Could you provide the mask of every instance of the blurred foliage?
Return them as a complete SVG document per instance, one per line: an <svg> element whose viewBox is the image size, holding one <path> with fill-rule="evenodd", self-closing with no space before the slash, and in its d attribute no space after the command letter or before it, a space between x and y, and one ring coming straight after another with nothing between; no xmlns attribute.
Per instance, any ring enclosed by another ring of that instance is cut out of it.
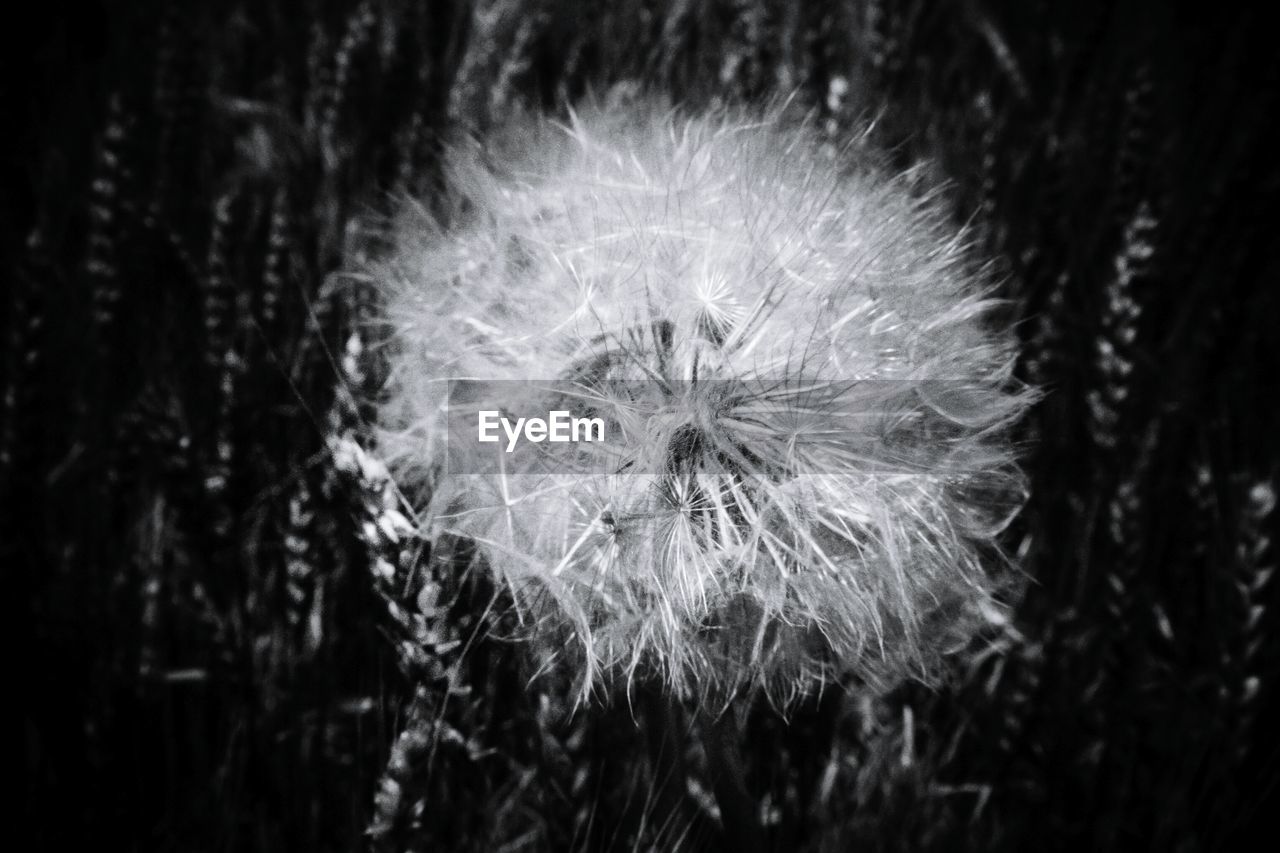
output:
<svg viewBox="0 0 1280 853"><path fill-rule="evenodd" d="M783 721L767 708L744 709L746 779L775 850L1243 849L1275 794L1277 683L1276 555L1278 254L1270 244L1280 192L1276 41L1259 14L1182 2L651 0L616 5L574 0L271 2L37 5L4 50L3 314L0 563L18 592L12 642L26 789L21 825L37 850L83 845L162 850L409 850L716 849L719 837L699 714L643 694L573 712L569 685L527 671L503 633L507 613L460 543L416 541L399 512L363 430L376 383L376 344L357 335L372 308L370 289L342 274L377 246L376 219L405 192L431 199L439 142L461 124L483 129L520 103L545 110L640 79L692 104L792 93L818 111L833 139L869 116L902 165L934 159L995 258L1025 339L1024 375L1051 392L1028 427L1033 500L1010 541L1034 581L1010 630L957 660L954 680L941 691L906 688L877 701L828 692Z"/></svg>

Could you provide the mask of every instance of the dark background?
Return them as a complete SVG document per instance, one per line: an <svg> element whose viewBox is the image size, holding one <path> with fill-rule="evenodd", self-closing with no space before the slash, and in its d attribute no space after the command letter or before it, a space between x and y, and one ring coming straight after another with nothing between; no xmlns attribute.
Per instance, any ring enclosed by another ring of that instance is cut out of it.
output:
<svg viewBox="0 0 1280 853"><path fill-rule="evenodd" d="M8 703L17 711L22 802L14 827L37 849L277 850L424 849L544 850L664 848L684 828L688 849L716 849L720 832L693 795L680 798L663 826L661 769L673 767L705 789L707 732L679 707L652 702L568 712L568 684L530 675L501 634L503 610L461 546L390 541L362 527L387 507L374 482L334 463L326 439L364 440L377 358L342 365L350 335L374 309L370 291L333 276L378 247L367 223L407 192L430 201L440 139L461 121L483 129L519 102L546 108L640 78L693 104L793 90L831 120L833 138L869 112L903 166L926 154L940 163L1021 312L1025 377L1049 392L1029 424L1032 501L1009 542L1034 580L1015 623L985 654L962 655L944 688L906 687L876 702L830 690L783 721L763 706L747 719L743 780L773 816L767 836L775 850L1244 850L1275 825L1278 606L1276 581L1277 383L1278 66L1275 30L1229 3L997 0L488 3L277 2L33 4L3 29L3 410L0 414L0 560L12 602ZM375 582L369 566L378 555L396 564L393 582ZM852 85L844 104L826 100L834 77ZM445 594L432 603L415 565Z"/></svg>

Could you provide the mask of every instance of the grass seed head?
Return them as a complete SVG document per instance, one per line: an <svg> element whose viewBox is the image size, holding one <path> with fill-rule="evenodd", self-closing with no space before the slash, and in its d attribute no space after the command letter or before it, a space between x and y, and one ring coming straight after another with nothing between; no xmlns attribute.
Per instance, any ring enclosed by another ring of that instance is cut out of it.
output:
<svg viewBox="0 0 1280 853"><path fill-rule="evenodd" d="M1012 380L1013 338L992 320L989 279L937 192L913 174L888 173L866 153L832 154L809 124L777 110L756 115L727 110L694 116L652 106L578 113L564 126L546 119L521 120L487 141L454 147L447 164L448 200L434 216L410 207L398 219L392 249L376 271L385 296L393 373L382 411L383 447L408 492L431 496L424 516L434 529L473 538L491 569L510 585L538 639L580 668L584 689L608 680L658 675L677 691L727 695L740 688L762 688L782 702L835 678L881 686L932 674L941 655L966 642L998 609L997 537L1022 502L1023 484L1008 431L1033 398ZM621 436L606 460L587 447L560 472L511 467L498 473L445 474L449 378L567 382ZM647 391L620 393L628 381Z"/></svg>

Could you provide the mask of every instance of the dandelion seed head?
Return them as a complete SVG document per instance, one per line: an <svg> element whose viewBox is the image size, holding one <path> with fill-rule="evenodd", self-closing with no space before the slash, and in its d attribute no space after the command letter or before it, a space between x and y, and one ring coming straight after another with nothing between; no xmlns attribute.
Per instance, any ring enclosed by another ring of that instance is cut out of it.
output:
<svg viewBox="0 0 1280 853"><path fill-rule="evenodd" d="M456 146L448 161L449 196L441 216L406 210L379 269L390 330L390 382L381 413L383 450L401 481L422 497L432 530L470 537L552 647L582 669L584 686L656 674L676 692L727 695L739 689L761 689L782 703L833 680L882 687L935 673L941 656L968 640L998 609L1003 574L997 538L1022 502L1023 484L1009 430L1034 397L1012 380L1013 338L992 319L989 279L937 191L920 187L917 175L887 173L872 158L827 156L815 129L780 112L686 115L658 107L578 113L566 125L530 118L480 145ZM593 410L627 437L588 471L443 474L450 379L578 381ZM653 393L627 397L610 382L647 381Z"/></svg>

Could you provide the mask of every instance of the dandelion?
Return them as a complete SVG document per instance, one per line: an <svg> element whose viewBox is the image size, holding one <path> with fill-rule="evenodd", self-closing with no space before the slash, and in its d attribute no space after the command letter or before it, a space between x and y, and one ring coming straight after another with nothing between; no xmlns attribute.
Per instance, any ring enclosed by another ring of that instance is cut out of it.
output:
<svg viewBox="0 0 1280 853"><path fill-rule="evenodd" d="M399 218L392 250L376 271L385 295L392 372L381 412L383 450L407 493L420 496L428 535L454 534L475 540L487 566L509 586L541 647L575 662L584 692L601 683L658 675L676 695L726 696L757 688L783 703L833 679L886 688L906 677L929 678L944 653L965 644L999 610L1003 576L997 538L1023 500L1023 484L1009 430L1034 396L1012 379L1013 339L993 318L990 281L937 191L913 173L889 174L858 142L846 156L833 156L814 127L779 108L757 115L724 110L694 117L653 105L576 113L564 126L546 119L519 120L484 143L455 147L448 161L448 199L434 215L412 208ZM449 445L449 379L526 383L550 405L567 393L609 425L615 437L607 446L577 445L548 468L544 454L514 456L495 471L445 463L468 450Z"/></svg>

